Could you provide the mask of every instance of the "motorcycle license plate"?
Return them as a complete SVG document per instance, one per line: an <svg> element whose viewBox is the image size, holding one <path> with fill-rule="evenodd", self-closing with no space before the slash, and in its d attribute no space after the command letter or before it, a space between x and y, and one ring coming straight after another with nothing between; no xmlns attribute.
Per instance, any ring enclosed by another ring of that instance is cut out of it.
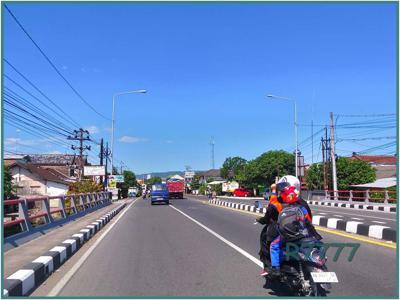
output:
<svg viewBox="0 0 400 300"><path fill-rule="evenodd" d="M312 278L315 283L338 283L338 279L335 272L311 272L311 274Z"/></svg>

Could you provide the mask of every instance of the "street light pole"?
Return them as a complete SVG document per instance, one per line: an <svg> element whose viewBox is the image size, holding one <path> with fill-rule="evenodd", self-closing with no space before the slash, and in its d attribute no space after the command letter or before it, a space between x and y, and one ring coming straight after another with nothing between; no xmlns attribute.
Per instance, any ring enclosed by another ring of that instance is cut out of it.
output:
<svg viewBox="0 0 400 300"><path fill-rule="evenodd" d="M148 91L141 89L143 90L138 90L123 92L114 94L113 96L112 113L112 123L111 142L111 175L114 175L114 170L113 166L114 166L113 162L114 158L114 140L115 120L115 101L117 96L128 94L137 93L145 93Z"/></svg>
<svg viewBox="0 0 400 300"><path fill-rule="evenodd" d="M272 95L267 95L267 97L277 99L285 100L289 101L293 101L294 105L294 116L295 136L295 175L297 179L298 177L298 132L297 113L297 103L295 99L278 96Z"/></svg>

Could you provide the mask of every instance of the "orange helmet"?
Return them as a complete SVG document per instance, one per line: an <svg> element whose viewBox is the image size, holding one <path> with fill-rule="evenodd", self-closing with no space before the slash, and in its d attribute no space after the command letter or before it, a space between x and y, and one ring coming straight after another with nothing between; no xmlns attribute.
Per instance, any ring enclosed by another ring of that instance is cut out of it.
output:
<svg viewBox="0 0 400 300"><path fill-rule="evenodd" d="M284 202L290 204L295 202L298 201L299 197L299 193L295 186L287 186L281 191L280 195L283 201Z"/></svg>

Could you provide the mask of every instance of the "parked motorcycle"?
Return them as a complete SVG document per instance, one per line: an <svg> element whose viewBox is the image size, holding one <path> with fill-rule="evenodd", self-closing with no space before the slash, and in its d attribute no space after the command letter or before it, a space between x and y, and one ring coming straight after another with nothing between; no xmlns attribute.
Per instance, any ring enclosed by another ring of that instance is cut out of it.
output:
<svg viewBox="0 0 400 300"><path fill-rule="evenodd" d="M267 283L274 281L278 281L289 286L290 290L297 296L315 296L317 297L326 296L327 291L331 288L331 283L338 283L336 272L329 272L326 265L327 258L325 254L324 243L313 238L306 238L292 243L282 244L282 253L281 274L279 278L271 278L268 274L266 277ZM266 269L270 269L270 255L265 236L266 229L262 231L260 238L261 247L260 258ZM290 250L288 253L286 250Z"/></svg>

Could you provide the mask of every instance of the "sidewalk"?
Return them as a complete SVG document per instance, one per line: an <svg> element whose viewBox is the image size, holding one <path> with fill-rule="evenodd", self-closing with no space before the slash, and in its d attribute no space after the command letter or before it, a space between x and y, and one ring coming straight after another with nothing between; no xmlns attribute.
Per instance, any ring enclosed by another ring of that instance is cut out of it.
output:
<svg viewBox="0 0 400 300"><path fill-rule="evenodd" d="M61 242L77 232L81 229L95 221L105 214L111 211L126 201L128 202L133 201L129 199L127 200L122 200L114 202L107 206L99 209L72 221L64 224L58 228L55 228L48 232L17 247L11 248L12 246L6 249L3 248L4 254L4 271L3 278L6 278L28 263L29 263L50 249L60 244Z"/></svg>

